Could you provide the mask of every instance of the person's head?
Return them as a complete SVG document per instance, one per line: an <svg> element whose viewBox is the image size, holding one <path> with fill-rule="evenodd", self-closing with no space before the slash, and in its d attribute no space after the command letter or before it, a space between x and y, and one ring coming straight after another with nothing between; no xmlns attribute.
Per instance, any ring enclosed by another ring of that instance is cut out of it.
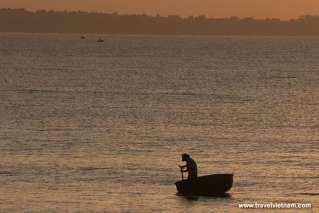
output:
<svg viewBox="0 0 319 213"><path fill-rule="evenodd" d="M182 161L185 161L191 157L186 153L185 153L183 154L182 155Z"/></svg>

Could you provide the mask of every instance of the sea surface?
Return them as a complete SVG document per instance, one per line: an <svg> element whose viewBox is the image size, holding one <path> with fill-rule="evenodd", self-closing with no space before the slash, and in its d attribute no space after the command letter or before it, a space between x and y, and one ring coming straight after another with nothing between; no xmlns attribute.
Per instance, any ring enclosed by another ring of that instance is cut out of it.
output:
<svg viewBox="0 0 319 213"><path fill-rule="evenodd" d="M248 212L238 208L238 203L265 202L312 203L313 207L300 212L319 212L319 37L242 37L86 35L86 39L80 39L80 35L34 34L17 34L1 33L0 41L0 212L105 212L118 213L169 212L176 213L193 212ZM182 178L177 166L183 164L180 154L189 153L197 162L200 175L220 173L234 173L234 184L227 198L195 197L191 199L177 195L174 183ZM296 210L252 210L249 212L295 212ZM105 42L96 42L101 37Z"/></svg>

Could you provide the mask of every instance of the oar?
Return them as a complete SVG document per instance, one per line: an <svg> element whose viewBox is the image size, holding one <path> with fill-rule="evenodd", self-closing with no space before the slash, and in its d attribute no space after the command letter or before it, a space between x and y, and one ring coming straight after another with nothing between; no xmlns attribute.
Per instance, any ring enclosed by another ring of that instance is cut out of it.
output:
<svg viewBox="0 0 319 213"><path fill-rule="evenodd" d="M184 172L182 168L182 166L179 166L181 170L182 180L184 180L183 174Z"/></svg>

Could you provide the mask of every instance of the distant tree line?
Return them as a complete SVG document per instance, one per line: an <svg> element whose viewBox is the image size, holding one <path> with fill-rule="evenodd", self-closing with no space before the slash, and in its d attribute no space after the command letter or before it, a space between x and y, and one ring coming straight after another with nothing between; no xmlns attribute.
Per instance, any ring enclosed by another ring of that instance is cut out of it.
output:
<svg viewBox="0 0 319 213"><path fill-rule="evenodd" d="M75 12L62 12L41 10L33 12L22 9L0 9L0 32L34 32L57 33L94 33L117 34L170 34L215 35L319 35L319 16L309 16L311 15L302 16L296 19L284 20L271 18L263 19L231 17L227 18L208 18L205 16L191 16L185 18L173 15L165 17L161 16L135 15L122 15L115 13L109 14L105 13Z"/></svg>

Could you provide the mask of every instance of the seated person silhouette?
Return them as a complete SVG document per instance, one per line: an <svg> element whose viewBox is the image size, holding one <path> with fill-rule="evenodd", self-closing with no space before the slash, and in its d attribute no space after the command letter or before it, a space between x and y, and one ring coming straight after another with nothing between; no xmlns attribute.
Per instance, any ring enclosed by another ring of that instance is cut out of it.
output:
<svg viewBox="0 0 319 213"><path fill-rule="evenodd" d="M192 180L197 178L197 166L196 162L187 154L185 153L183 154L182 155L182 161L186 161L186 165L182 166L180 166L182 172L188 172L188 180Z"/></svg>

